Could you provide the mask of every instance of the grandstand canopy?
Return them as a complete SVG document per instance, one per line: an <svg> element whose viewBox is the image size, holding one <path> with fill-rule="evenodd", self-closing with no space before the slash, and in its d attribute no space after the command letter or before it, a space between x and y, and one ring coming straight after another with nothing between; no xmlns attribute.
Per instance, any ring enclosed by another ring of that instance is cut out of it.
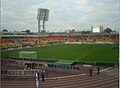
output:
<svg viewBox="0 0 120 88"><path fill-rule="evenodd" d="M73 64L75 61L65 60L60 60L56 62L53 64L58 65L65 65L69 66Z"/></svg>
<svg viewBox="0 0 120 88"><path fill-rule="evenodd" d="M35 62L24 62L25 66L27 64L33 64Z"/></svg>

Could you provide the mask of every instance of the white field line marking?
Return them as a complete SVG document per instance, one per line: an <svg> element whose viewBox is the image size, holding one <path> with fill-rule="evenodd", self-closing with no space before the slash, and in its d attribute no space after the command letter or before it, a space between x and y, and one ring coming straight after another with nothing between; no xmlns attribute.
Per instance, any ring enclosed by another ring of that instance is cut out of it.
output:
<svg viewBox="0 0 120 88"><path fill-rule="evenodd" d="M77 59L76 61L79 60L84 57L88 55L86 54L84 54L84 55Z"/></svg>
<svg viewBox="0 0 120 88"><path fill-rule="evenodd" d="M99 71L102 72L112 69L114 67L108 67L110 68L106 68L102 70ZM98 71L93 71L96 72Z"/></svg>
<svg viewBox="0 0 120 88"><path fill-rule="evenodd" d="M66 78L79 76L83 76L87 74L77 74L79 75L74 75L66 76L58 77L46 78L44 79L55 79Z"/></svg>
<svg viewBox="0 0 120 88"><path fill-rule="evenodd" d="M110 67L102 70L99 71L101 72L109 70L113 68L114 67Z"/></svg>

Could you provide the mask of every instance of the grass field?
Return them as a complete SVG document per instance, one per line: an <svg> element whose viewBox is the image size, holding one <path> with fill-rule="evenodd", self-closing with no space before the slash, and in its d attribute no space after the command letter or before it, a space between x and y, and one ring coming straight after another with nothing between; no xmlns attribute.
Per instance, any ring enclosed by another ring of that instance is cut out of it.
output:
<svg viewBox="0 0 120 88"><path fill-rule="evenodd" d="M109 62L118 63L119 61L119 49L117 48L118 49L113 49L114 47L118 47L118 45L116 44L83 44L77 45L79 44L75 44L73 45L55 45L49 46L37 47L24 49L12 50L6 51L2 51L1 54L2 56L19 57L18 52L23 51L37 51L37 57L40 58L52 59L57 60L70 60L87 61L93 61L97 62L95 61Z"/></svg>

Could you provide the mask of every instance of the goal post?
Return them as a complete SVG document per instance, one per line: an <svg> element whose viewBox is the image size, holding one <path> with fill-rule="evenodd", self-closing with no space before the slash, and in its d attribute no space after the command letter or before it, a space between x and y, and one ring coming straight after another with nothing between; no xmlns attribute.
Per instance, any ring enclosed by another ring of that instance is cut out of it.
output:
<svg viewBox="0 0 120 88"><path fill-rule="evenodd" d="M19 54L19 58L27 58L36 59L37 57L37 52L35 51L20 51Z"/></svg>

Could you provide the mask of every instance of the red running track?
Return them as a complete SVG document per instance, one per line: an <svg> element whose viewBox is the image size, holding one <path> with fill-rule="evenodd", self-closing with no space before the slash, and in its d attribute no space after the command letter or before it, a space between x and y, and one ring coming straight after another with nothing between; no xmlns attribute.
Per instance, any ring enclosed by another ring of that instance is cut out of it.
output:
<svg viewBox="0 0 120 88"><path fill-rule="evenodd" d="M86 75L78 75L73 77L69 77L53 79L49 79L45 80L45 82L40 81L40 88L118 88L118 78L110 75L99 74L101 75L95 75L91 77L90 77ZM2 80L1 83L1 88L36 88L36 82L34 78L32 80L26 79L28 80Z"/></svg>

